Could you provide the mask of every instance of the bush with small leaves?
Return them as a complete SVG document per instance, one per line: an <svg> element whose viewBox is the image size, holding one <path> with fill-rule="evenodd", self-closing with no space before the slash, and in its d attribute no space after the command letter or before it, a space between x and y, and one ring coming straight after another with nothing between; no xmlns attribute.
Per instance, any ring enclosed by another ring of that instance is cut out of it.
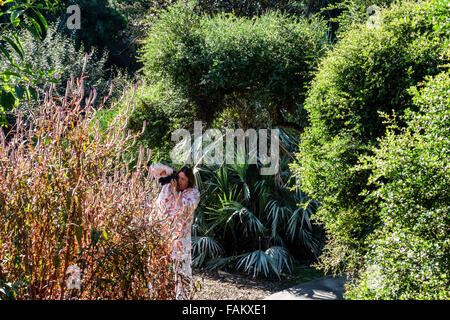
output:
<svg viewBox="0 0 450 320"><path fill-rule="evenodd" d="M370 195L380 203L382 227L376 233L376 238L371 244L360 280L348 291L348 297L358 299L450 299L450 288L448 274L450 267L450 221L449 217L450 203L450 74L446 72L427 80L423 87L413 87L410 91L414 96L413 101L419 108L418 112L409 111L404 118L408 127L400 129L392 118L389 129L373 156L365 158L362 166L373 171L369 182L380 187Z"/></svg>
<svg viewBox="0 0 450 320"><path fill-rule="evenodd" d="M325 224L330 241L322 257L323 266L334 270L345 269L357 270L362 263L362 257L367 250L367 242L380 221L378 207L363 194L364 190L372 191L374 186L366 187L371 170L355 168L360 155L372 154L372 147L378 144L377 138L384 135L386 127L378 112L391 113L393 109L400 116L406 108L415 108L407 89L421 81L428 75L436 75L445 61L442 38L436 36L436 21L429 18L430 1L404 1L380 12L378 24L362 24L348 31L321 62L316 75L309 89L305 104L311 125L302 136L296 163L292 165L302 189L322 204L316 218Z"/></svg>

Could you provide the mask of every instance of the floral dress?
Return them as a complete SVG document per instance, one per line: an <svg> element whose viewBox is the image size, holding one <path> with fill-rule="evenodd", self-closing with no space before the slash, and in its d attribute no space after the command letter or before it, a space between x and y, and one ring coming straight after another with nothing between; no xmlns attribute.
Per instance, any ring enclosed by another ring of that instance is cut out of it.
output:
<svg viewBox="0 0 450 320"><path fill-rule="evenodd" d="M175 231L173 239L171 257L173 261L176 283L176 299L188 299L193 288L191 262L191 228L193 220L193 214L200 200L200 193L196 187L187 188L181 192L182 205L178 206L174 195L170 188L170 184L165 184L162 188L158 198L159 213L170 217L175 225ZM160 164L155 164L151 166L151 173L157 180L162 176L170 175L174 172L170 167Z"/></svg>

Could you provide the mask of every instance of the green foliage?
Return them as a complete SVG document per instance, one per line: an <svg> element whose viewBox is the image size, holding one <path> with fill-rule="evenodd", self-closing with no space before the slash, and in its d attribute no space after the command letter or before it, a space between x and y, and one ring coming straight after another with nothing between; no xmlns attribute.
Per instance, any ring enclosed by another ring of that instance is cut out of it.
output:
<svg viewBox="0 0 450 320"><path fill-rule="evenodd" d="M128 121L127 128L134 132L138 132L142 131L144 122L146 123L144 132L139 136L137 145L142 145L147 148L152 148L152 162L169 161L170 151L173 147L175 143L171 141L171 133L176 129L180 128L189 130L193 128L193 113L192 109L176 88L162 81L152 84L145 82L138 82L134 102L136 106ZM136 153L138 149L137 146L133 149Z"/></svg>
<svg viewBox="0 0 450 320"><path fill-rule="evenodd" d="M365 157L363 167L373 170L369 182L377 185L378 189L370 195L380 202L382 225L367 257L366 271L362 273L361 280L348 292L349 297L359 299L450 299L450 290L448 272L450 267L449 250L450 221L448 214L450 210L450 107L450 74L447 72L428 79L423 87L413 87L410 91L413 95L414 104L420 108L417 112L410 111L405 114L406 128L400 128L394 119L389 120L390 128L372 157Z"/></svg>
<svg viewBox="0 0 450 320"><path fill-rule="evenodd" d="M400 2L397 0L344 0L331 3L327 7L322 10L338 10L339 12L338 16L329 20L332 22L338 22L337 36L339 36L363 23L370 23L372 19L377 19L380 11L395 2Z"/></svg>
<svg viewBox="0 0 450 320"><path fill-rule="evenodd" d="M407 91L409 87L423 80L425 76L437 74L443 61L442 48L442 41L435 37L435 26L426 13L430 3L424 2L404 2L400 5L396 4L385 10L381 11L379 24L363 24L347 32L322 62L309 90L305 105L311 125L302 136L296 163L292 167L299 179L299 185L312 197L323 205L315 217L325 224L330 240L322 257L324 267L336 270L342 267L346 269L357 269L366 250L370 236L379 223L379 211L376 205L364 196L366 185L370 170L355 167L360 155L371 154L371 148L377 144L377 139L385 133L385 125L378 112L390 113L394 109L400 116L407 107L415 108Z"/></svg>
<svg viewBox="0 0 450 320"><path fill-rule="evenodd" d="M294 184L288 168L287 158L283 157L280 164L281 172L275 176L261 176L258 172L258 166L253 164L237 165L224 165L220 167L208 167L197 168L196 177L202 199L197 209L193 226L194 252L194 266L198 267L203 266L209 269L232 267L250 272L255 276L262 273L266 276L273 274L279 277L283 271L291 273L295 249L302 248L311 254L319 254L319 241L313 231L310 219L317 209L317 204L299 190L291 190ZM306 256L295 256L302 259Z"/></svg>
<svg viewBox="0 0 450 320"><path fill-rule="evenodd" d="M25 99L36 96L36 91L30 88L30 84L36 84L42 79L49 81L55 81L52 79L53 69L46 73L39 69L34 71L25 58L22 44L18 36L19 30L27 30L37 41L41 40L47 29L47 23L41 12L50 9L55 10L55 6L58 5L58 0L46 1L14 1L8 0L2 2L0 13L0 62L9 64L10 67L0 72L0 127L4 126L6 122L5 112L13 110L17 105L20 100ZM6 34L7 29L11 32ZM12 56L16 54L17 58Z"/></svg>
<svg viewBox="0 0 450 320"><path fill-rule="evenodd" d="M450 14L450 2L447 0L442 1L438 0L430 0L431 5L427 12L429 17L429 21L433 21L436 34L444 43L447 48L447 58L450 54L450 21L448 18Z"/></svg>
<svg viewBox="0 0 450 320"><path fill-rule="evenodd" d="M327 40L324 22L316 18L309 22L305 19L298 19L276 13L269 13L253 19L239 18L231 14L222 14L212 17L199 14L195 11L195 1L187 4L180 2L169 8L152 21L152 27L143 43L141 60L144 65L142 70L148 80L155 81L168 81L175 86L188 101L193 103L196 109L198 118L211 123L214 115L233 104L234 100L244 100L249 106L258 101L268 111L272 119L273 125L282 125L285 120L282 114L285 110L295 114L304 96L304 86L311 78L311 73L318 59L323 53Z"/></svg>

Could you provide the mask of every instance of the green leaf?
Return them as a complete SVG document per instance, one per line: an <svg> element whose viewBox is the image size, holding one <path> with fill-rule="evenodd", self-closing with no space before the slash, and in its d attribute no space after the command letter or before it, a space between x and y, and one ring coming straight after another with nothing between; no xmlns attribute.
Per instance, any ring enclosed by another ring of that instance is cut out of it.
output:
<svg viewBox="0 0 450 320"><path fill-rule="evenodd" d="M0 93L0 106L1 106L7 111L9 111L13 109L15 105L16 98L13 93L2 90Z"/></svg>
<svg viewBox="0 0 450 320"><path fill-rule="evenodd" d="M43 16L38 10L33 9L33 10L36 14L44 27L45 31L46 33L48 29L48 25L45 18Z"/></svg>
<svg viewBox="0 0 450 320"><path fill-rule="evenodd" d="M0 46L0 50L7 59L11 62L13 61L11 56L8 51L4 48L2 47L4 46Z"/></svg>
<svg viewBox="0 0 450 320"><path fill-rule="evenodd" d="M27 29L33 36L37 41L40 41L41 39L40 35L39 35L33 27L29 24L28 24L23 21L20 22L21 26Z"/></svg>
<svg viewBox="0 0 450 320"><path fill-rule="evenodd" d="M11 15L10 18L10 20L14 27L17 27L21 21L20 18L17 18L25 11L23 10L14 10Z"/></svg>
<svg viewBox="0 0 450 320"><path fill-rule="evenodd" d="M49 70L47 74L50 76L53 75L56 70L55 69L53 65L50 70Z"/></svg>
<svg viewBox="0 0 450 320"><path fill-rule="evenodd" d="M19 56L20 56L21 60L24 60L24 56L23 49L21 50L22 45L21 47L20 40L18 39L15 40L20 42L18 46L15 41L7 37L3 37L4 40L9 43L12 48L16 51Z"/></svg>
<svg viewBox="0 0 450 320"><path fill-rule="evenodd" d="M19 99L22 99L25 92L24 88L21 86L16 85L15 88L16 97Z"/></svg>
<svg viewBox="0 0 450 320"><path fill-rule="evenodd" d="M42 34L42 30L39 24L34 18L30 17L27 18L32 22L32 25L33 23L35 29L39 35L40 37Z"/></svg>

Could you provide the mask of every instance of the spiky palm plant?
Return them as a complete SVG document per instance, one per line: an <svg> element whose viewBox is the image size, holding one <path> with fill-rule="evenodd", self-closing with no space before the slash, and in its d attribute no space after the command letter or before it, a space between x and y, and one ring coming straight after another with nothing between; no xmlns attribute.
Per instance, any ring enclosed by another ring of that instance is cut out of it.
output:
<svg viewBox="0 0 450 320"><path fill-rule="evenodd" d="M225 164L221 166L196 168L195 173L197 184L202 195L202 200L197 210L193 226L193 252L195 267L203 266L210 270L229 266L249 272L253 272L254 276L261 274L265 275L274 274L279 277L283 270L290 272L292 268L293 256L289 253L287 246L303 246L316 253L318 249L318 243L313 234L310 218L317 209L317 203L300 190L294 188L295 182L287 164L291 161L290 154L295 144L295 137L283 131L280 137L284 152L280 162L280 172L275 176L263 176L258 173L259 164Z"/></svg>

